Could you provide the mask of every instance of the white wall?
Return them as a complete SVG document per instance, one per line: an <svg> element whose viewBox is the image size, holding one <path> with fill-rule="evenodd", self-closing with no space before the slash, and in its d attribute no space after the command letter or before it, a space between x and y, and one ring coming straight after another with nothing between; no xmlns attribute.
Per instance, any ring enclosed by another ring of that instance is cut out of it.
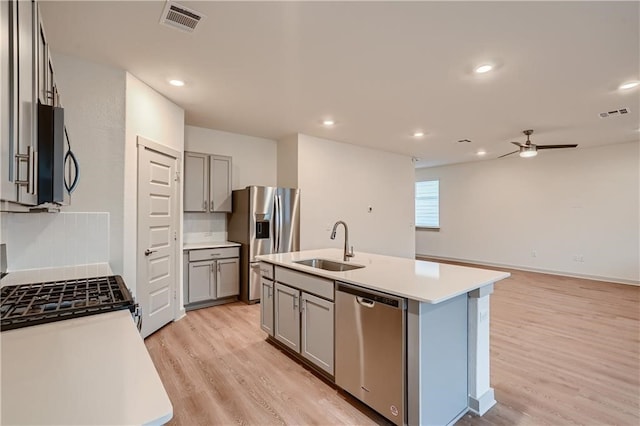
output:
<svg viewBox="0 0 640 426"><path fill-rule="evenodd" d="M410 157L366 148L358 146L300 134L298 138L298 185L301 190L301 250L331 247L343 248L343 229L339 231L336 240L330 240L331 227L338 220L343 220L349 225L350 243L358 251L413 258L415 251L414 216L414 168ZM370 205L373 212L367 212Z"/></svg>
<svg viewBox="0 0 640 426"><path fill-rule="evenodd" d="M440 179L440 214L441 228L439 232L416 231L416 250L417 254L529 269L624 282L638 283L640 276L639 143L635 142L584 149L544 152L532 159L508 158L416 170L416 180ZM585 261L574 261L575 256Z"/></svg>
<svg viewBox="0 0 640 426"><path fill-rule="evenodd" d="M184 149L184 110L171 102L129 73L126 73L126 107L125 130L124 185L123 191L124 197L124 238L123 243L124 263L123 278L134 294L136 290L137 230L137 137L140 136L170 148L181 153ZM179 213L180 235L182 236L182 197L180 197ZM182 289L182 264L180 256L178 279L178 284ZM182 238L178 242L178 246L182 247ZM178 302L182 307L182 299Z"/></svg>
<svg viewBox="0 0 640 426"><path fill-rule="evenodd" d="M266 186L275 186L277 182L277 143L272 140L192 126L185 126L185 151L232 156L232 189L241 189L251 185ZM221 240L226 239L226 213L186 213L184 217L185 241Z"/></svg>
<svg viewBox="0 0 640 426"><path fill-rule="evenodd" d="M79 212L67 215L41 214L2 214L3 238L8 250L8 266L10 270L59 266L67 266L96 261L109 262L115 274L122 273L123 200L122 195L123 179L125 95L125 71L90 62L74 57L52 52L54 66L72 149L80 162L80 181L71 198L71 205L63 208L63 212ZM86 231L86 236L96 248L95 252L87 248L81 237ZM99 217L99 229L88 229L84 224L91 223L97 226ZM51 244L56 239L61 244ZM103 251L106 247L108 251L106 257ZM51 255L45 254L52 249Z"/></svg>
<svg viewBox="0 0 640 426"><path fill-rule="evenodd" d="M298 135L294 134L278 141L277 179L279 188L280 187L298 188Z"/></svg>

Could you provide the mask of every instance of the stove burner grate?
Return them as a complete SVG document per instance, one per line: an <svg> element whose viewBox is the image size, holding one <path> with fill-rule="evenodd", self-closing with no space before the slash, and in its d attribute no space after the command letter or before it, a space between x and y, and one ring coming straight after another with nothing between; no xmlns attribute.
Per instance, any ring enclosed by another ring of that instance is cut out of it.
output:
<svg viewBox="0 0 640 426"><path fill-rule="evenodd" d="M116 276L101 277L54 281L44 283L28 284L1 287L0 292L0 330L7 330L94 314L123 309L128 309L133 313L135 309L135 303L121 276Z"/></svg>

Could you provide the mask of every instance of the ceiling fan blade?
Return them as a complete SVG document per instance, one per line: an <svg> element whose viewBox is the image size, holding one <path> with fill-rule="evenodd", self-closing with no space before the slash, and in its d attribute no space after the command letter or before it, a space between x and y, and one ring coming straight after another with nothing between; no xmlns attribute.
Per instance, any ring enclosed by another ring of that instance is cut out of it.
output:
<svg viewBox="0 0 640 426"><path fill-rule="evenodd" d="M560 145L537 145L537 149L539 150L542 149L549 149L568 148L574 148L578 146L577 144L564 144Z"/></svg>
<svg viewBox="0 0 640 426"><path fill-rule="evenodd" d="M519 152L519 150L518 150L511 152L498 157L498 158L502 158L515 153Z"/></svg>
<svg viewBox="0 0 640 426"><path fill-rule="evenodd" d="M518 142L516 142L512 141L511 143L516 145L520 147L526 146L525 145Z"/></svg>

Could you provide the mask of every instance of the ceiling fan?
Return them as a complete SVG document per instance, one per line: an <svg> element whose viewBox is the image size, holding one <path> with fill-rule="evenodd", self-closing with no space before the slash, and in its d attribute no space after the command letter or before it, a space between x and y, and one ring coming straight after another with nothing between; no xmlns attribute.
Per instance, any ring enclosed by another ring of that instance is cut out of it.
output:
<svg viewBox="0 0 640 426"><path fill-rule="evenodd" d="M534 132L531 128L530 130L524 130L523 132L527 137L526 143L514 142L510 142L520 147L518 150L503 155L497 158L507 157L506 156L519 152L519 156L524 158L528 157L532 157L536 156L538 150L547 149L574 148L578 146L577 144L546 145L537 145L530 142L530 135Z"/></svg>

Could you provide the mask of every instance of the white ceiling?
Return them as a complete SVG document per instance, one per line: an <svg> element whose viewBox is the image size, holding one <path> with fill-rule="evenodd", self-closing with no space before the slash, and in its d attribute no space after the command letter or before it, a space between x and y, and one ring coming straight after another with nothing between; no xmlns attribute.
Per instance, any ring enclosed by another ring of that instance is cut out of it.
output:
<svg viewBox="0 0 640 426"><path fill-rule="evenodd" d="M640 87L623 92L616 89L622 82L640 79L640 2L231 2L187 1L179 2L208 16L192 34L158 24L164 1L74 2L42 1L41 6L44 25L53 50L125 69L185 109L187 124L277 140L296 132L419 157L419 167L478 160L474 152L483 148L489 153L483 158L494 158L513 150L512 140L523 141L522 129L534 128L533 143L578 143L580 148L639 140ZM630 108L630 115L601 119L597 113L623 107ZM481 76L473 73L474 66L484 62L496 63L496 70ZM181 89L166 84L169 78L181 78L188 84ZM323 128L320 121L329 116L338 122L333 129ZM420 141L410 135L420 128L427 133ZM470 139L472 143L457 143L461 139ZM539 155L555 155L552 150Z"/></svg>

